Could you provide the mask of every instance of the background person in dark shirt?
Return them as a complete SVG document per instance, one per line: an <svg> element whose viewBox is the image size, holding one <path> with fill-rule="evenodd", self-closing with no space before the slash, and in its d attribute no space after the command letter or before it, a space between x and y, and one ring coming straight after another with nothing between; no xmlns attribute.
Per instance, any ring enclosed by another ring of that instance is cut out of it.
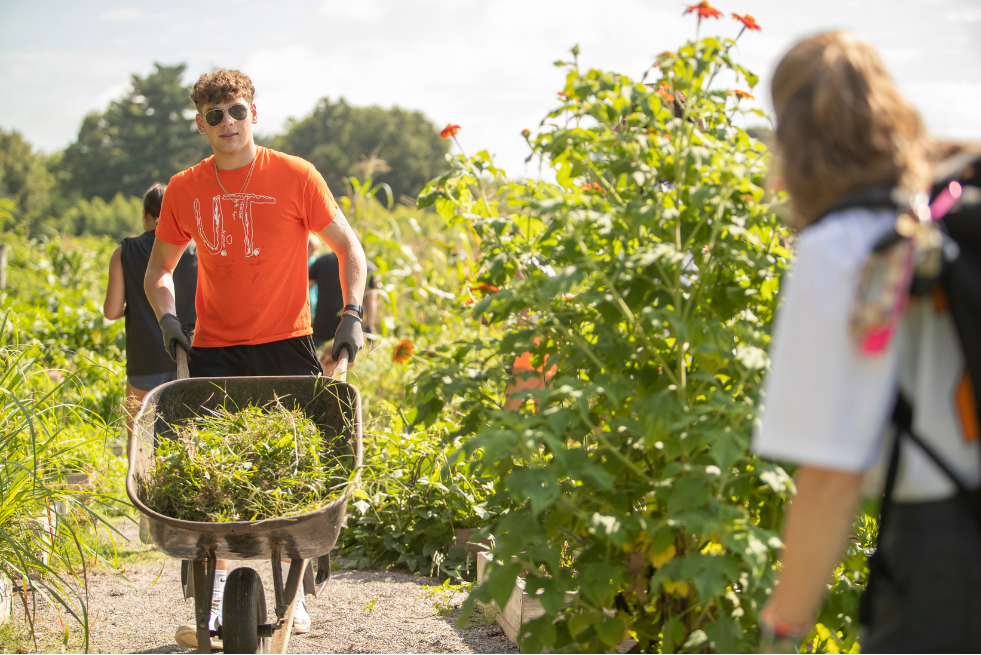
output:
<svg viewBox="0 0 981 655"><path fill-rule="evenodd" d="M127 375L126 392L127 430L131 429L132 419L144 396L156 386L177 378L177 365L166 352L163 346L161 329L145 294L143 281L155 237L155 230L166 185L157 183L146 192L143 199L143 235L126 238L111 256L108 282L103 311L106 319L113 320L125 317L126 335L126 367ZM181 258L174 275L177 307L182 325L187 333L193 333L196 317L194 301L197 279L197 256L190 247Z"/></svg>
<svg viewBox="0 0 981 655"><path fill-rule="evenodd" d="M315 346L319 352L322 346L332 340L340 321L340 314L344 306L339 274L339 262L336 254L331 252L318 257L309 265L309 289L316 288L315 310L313 324L313 338ZM369 260L367 264L368 278L363 301L363 329L365 333L377 332L377 308L376 293L377 279L374 273L378 270ZM331 376L335 363L331 357L331 349L323 349L320 358L326 376ZM319 242L312 238L309 242L309 252L314 256Z"/></svg>

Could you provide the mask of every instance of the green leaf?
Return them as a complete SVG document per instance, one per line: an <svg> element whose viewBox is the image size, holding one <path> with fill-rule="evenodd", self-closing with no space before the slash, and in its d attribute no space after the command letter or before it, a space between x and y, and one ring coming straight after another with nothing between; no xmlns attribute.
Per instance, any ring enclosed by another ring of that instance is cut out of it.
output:
<svg viewBox="0 0 981 655"><path fill-rule="evenodd" d="M669 653L677 652L685 637L686 631L686 627L680 617L676 615L670 617L664 624L662 635L662 652Z"/></svg>
<svg viewBox="0 0 981 655"><path fill-rule="evenodd" d="M624 622L619 613L617 615L604 617L604 621L595 624L597 634L603 642L609 646L614 646L622 640L624 635Z"/></svg>
<svg viewBox="0 0 981 655"><path fill-rule="evenodd" d="M435 204L437 212L442 218L448 222L452 222L457 210L457 204L452 200L445 197L440 197L435 200Z"/></svg>
<svg viewBox="0 0 981 655"><path fill-rule="evenodd" d="M605 606L611 597L615 588L619 585L621 577L620 569L607 562L596 562L584 566L580 573L580 590L594 605Z"/></svg>
<svg viewBox="0 0 981 655"><path fill-rule="evenodd" d="M602 613L598 611L580 611L568 617L568 622L569 630L573 635L577 635L590 626L600 621L604 618Z"/></svg>
<svg viewBox="0 0 981 655"><path fill-rule="evenodd" d="M712 432L713 439L711 443L711 448L710 452L713 459L718 465L721 470L725 471L731 468L745 451L745 445L740 438L738 434L731 430L716 430Z"/></svg>
<svg viewBox="0 0 981 655"><path fill-rule="evenodd" d="M516 562L509 562L508 564L502 565L494 565L489 576L484 583L492 600L496 603L499 608L504 608L509 600L514 591L517 578L522 569L521 565Z"/></svg>
<svg viewBox="0 0 981 655"><path fill-rule="evenodd" d="M740 638L742 634L741 626L736 622L726 617L719 617L714 621L706 625L704 629L708 638L712 643L713 648L716 652L729 653L740 652Z"/></svg>

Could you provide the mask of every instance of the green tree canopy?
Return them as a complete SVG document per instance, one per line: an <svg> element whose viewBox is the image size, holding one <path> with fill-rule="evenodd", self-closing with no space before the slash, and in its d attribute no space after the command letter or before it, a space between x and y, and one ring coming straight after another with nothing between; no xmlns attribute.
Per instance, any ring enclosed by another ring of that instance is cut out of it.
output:
<svg viewBox="0 0 981 655"><path fill-rule="evenodd" d="M272 139L271 146L276 149L302 157L315 165L335 194L343 194L346 187L344 180L363 157L374 155L386 161L392 170L376 177L375 182L389 184L395 197L417 195L429 180L447 168L445 156L449 148L448 141L440 138L438 129L421 112L404 110L400 108L385 109L377 106L353 107L342 98L335 102L324 97L309 116L300 120L290 120L284 133Z"/></svg>
<svg viewBox="0 0 981 655"><path fill-rule="evenodd" d="M22 226L26 233L33 236L39 229L41 219L49 209L56 186L55 178L48 170L45 156L35 151L19 132L0 129L0 197L9 198L13 203L9 216L3 220L4 228Z"/></svg>
<svg viewBox="0 0 981 655"><path fill-rule="evenodd" d="M61 224L64 229L77 236L88 235L108 235L118 241L125 237L140 235L143 231L141 219L143 211L142 199L138 197L126 197L121 193L117 193L110 203L97 196L89 200L81 198L64 212L61 218Z"/></svg>
<svg viewBox="0 0 981 655"><path fill-rule="evenodd" d="M207 140L196 132L188 88L182 85L181 78L186 68L185 63L167 67L155 62L155 70L145 77L133 74L131 89L121 98L112 102L103 113L93 112L85 117L76 140L65 152L59 168L65 173L65 191L79 191L86 198L98 196L109 202L118 192L130 196L141 196L155 181L167 182L172 175L195 164L212 152Z"/></svg>

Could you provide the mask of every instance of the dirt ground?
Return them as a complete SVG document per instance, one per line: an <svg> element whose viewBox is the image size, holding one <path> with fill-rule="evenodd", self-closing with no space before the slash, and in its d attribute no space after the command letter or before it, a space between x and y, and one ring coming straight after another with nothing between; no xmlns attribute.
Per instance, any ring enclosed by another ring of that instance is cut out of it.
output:
<svg viewBox="0 0 981 655"><path fill-rule="evenodd" d="M478 612L462 630L454 627L465 594L440 593L435 599L423 586L440 582L403 573L372 571L334 571L326 591L318 600L308 596L307 606L313 623L309 634L293 636L288 650L292 653L508 653L519 652L495 623L490 623ZM177 645L173 638L177 625L193 623L193 599L184 601L180 587L180 561L161 559L160 554L131 543L126 546L143 553L122 566L126 579L104 570L89 573L90 651L101 653L168 653L191 652ZM39 617L39 646L42 651L77 650L77 635L64 644L58 636L58 617L51 609ZM273 614L272 580L269 562L231 562L229 569L247 565L261 572L271 618ZM125 526L121 531L135 539L135 526ZM15 611L14 622L23 626L22 612ZM31 652L34 647L26 642L20 647Z"/></svg>

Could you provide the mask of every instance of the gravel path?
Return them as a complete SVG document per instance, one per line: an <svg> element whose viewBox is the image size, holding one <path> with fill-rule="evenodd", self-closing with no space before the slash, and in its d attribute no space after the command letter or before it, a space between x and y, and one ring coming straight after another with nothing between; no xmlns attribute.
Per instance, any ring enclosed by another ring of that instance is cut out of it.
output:
<svg viewBox="0 0 981 655"><path fill-rule="evenodd" d="M455 624L464 594L441 594L438 599L428 597L423 587L431 581L404 573L371 571L334 571L326 591L318 600L307 596L312 625L311 633L293 636L288 651L292 653L435 653L513 653L518 651L495 623L488 623L478 611L466 628L456 629ZM89 577L91 651L103 653L169 653L190 652L177 645L173 638L177 625L193 622L193 599L184 601L180 589L180 561L164 559L138 543L125 545L144 554L123 566L127 580L109 572L93 572ZM273 617L272 577L269 562L237 562L258 570L263 580L269 611ZM58 620L51 611L39 619L54 627ZM135 539L135 527L127 525L120 530Z"/></svg>

